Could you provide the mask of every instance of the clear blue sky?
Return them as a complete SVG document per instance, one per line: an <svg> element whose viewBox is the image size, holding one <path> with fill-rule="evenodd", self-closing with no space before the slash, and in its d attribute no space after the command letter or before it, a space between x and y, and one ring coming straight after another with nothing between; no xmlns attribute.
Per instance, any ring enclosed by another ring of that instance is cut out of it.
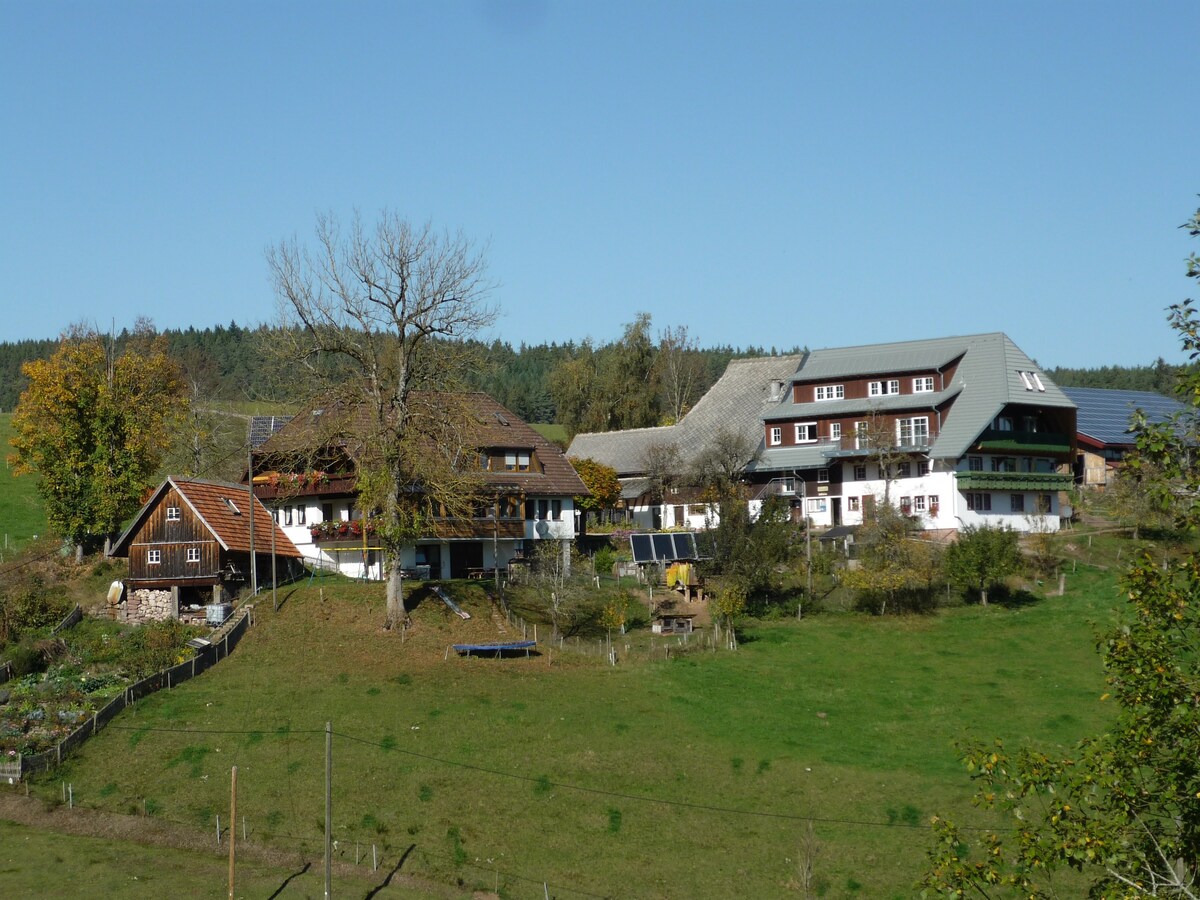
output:
<svg viewBox="0 0 1200 900"><path fill-rule="evenodd" d="M310 237L316 211L372 215L383 207L465 233L486 245L502 316L493 334L512 343L612 338L641 310L658 326L686 324L702 345L829 346L1002 330L1045 366L1131 364L1181 358L1162 309L1189 295L1182 259L1196 247L1178 227L1200 202L1200 122L1195 101L1200 4L1033 2L785 3L609 2L24 2L0 2L0 254L3 273L1 339L51 337L81 318L126 327L143 313L163 328L272 321L275 307L262 251L286 236Z"/></svg>

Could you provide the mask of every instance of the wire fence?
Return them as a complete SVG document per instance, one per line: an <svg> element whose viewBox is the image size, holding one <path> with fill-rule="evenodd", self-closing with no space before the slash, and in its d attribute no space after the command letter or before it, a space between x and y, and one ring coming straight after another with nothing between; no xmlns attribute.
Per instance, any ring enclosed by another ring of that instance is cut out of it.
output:
<svg viewBox="0 0 1200 900"><path fill-rule="evenodd" d="M0 779L12 783L37 773L48 771L60 765L64 758L111 721L119 712L150 694L163 689L170 689L197 676L228 656L236 647L252 622L253 606L246 603L212 635L208 646L198 650L192 658L175 666L152 674L125 687L123 692L97 711L51 749L37 754L24 754L0 761Z"/></svg>

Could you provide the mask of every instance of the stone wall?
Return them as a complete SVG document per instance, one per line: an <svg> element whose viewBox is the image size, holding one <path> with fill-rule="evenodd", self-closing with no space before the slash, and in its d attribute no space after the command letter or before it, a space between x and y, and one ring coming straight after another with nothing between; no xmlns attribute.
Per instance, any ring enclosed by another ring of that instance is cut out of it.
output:
<svg viewBox="0 0 1200 900"><path fill-rule="evenodd" d="M127 591L121 619L132 624L141 624L153 621L158 621L178 617L178 596L173 590L136 589Z"/></svg>

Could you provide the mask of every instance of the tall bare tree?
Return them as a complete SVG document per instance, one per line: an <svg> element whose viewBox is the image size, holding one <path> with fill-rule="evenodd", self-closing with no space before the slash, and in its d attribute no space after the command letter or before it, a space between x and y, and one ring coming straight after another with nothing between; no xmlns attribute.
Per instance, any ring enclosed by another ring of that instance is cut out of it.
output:
<svg viewBox="0 0 1200 900"><path fill-rule="evenodd" d="M417 227L393 212L384 211L369 229L357 213L345 233L331 214L317 217L315 248L301 247L294 238L268 250L267 257L280 305L284 354L303 364L310 396L334 396L357 409L354 451L362 509L377 512L376 535L383 550L387 579L387 624L391 626L403 617L401 550L422 530L428 510L439 506L451 514L469 509L475 494L461 454L470 451L467 416L451 402L426 402L431 393L449 391L463 384L470 361L466 341L494 322L497 310L487 301L491 290L483 253L462 234L437 231L428 223Z"/></svg>
<svg viewBox="0 0 1200 900"><path fill-rule="evenodd" d="M687 325L664 328L660 333L656 360L657 376L660 387L664 424L673 424L679 421L694 403L704 381L706 364L695 340L689 334Z"/></svg>

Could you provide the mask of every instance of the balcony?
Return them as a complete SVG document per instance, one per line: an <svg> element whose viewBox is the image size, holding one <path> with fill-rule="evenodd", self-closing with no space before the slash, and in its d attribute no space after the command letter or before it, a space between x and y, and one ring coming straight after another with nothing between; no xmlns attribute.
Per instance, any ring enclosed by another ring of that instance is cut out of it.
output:
<svg viewBox="0 0 1200 900"><path fill-rule="evenodd" d="M438 518L431 522L422 538L461 539L465 538L482 539L523 540L526 536L524 519L515 518L495 520L488 518L460 519ZM363 521L359 519L351 521L334 521L318 523L309 527L309 532L314 543L324 546L334 547L338 546L361 547L365 543L371 546L378 545L374 520Z"/></svg>
<svg viewBox="0 0 1200 900"><path fill-rule="evenodd" d="M971 471L956 473L958 489L962 491L1000 491L1055 492L1069 489L1073 484L1073 476L1069 474L1026 472L991 472Z"/></svg>
<svg viewBox="0 0 1200 900"><path fill-rule="evenodd" d="M841 458L866 457L877 451L867 438L850 435L837 440L825 439L819 442L822 453L826 458ZM906 435L888 444L886 449L890 452L898 451L902 452L921 453L928 452L937 436L928 432L922 434Z"/></svg>
<svg viewBox="0 0 1200 900"><path fill-rule="evenodd" d="M1002 430L988 429L981 434L974 448L981 451L1009 451L1035 453L1045 455L1068 455L1071 451L1071 437L1064 433Z"/></svg>
<svg viewBox="0 0 1200 900"><path fill-rule="evenodd" d="M356 489L356 476L352 474L329 474L321 472L312 472L299 474L269 473L254 476L254 493L261 500L285 499L301 496L343 496L354 493Z"/></svg>

